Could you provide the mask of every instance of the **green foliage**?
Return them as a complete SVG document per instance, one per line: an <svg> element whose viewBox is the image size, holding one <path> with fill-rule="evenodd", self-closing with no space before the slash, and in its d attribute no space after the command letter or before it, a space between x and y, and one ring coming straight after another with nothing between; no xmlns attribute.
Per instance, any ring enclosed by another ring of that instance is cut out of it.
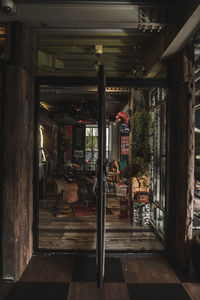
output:
<svg viewBox="0 0 200 300"><path fill-rule="evenodd" d="M143 158L144 163L145 162L149 162L150 160L150 141L149 137L150 137L151 126L152 124L151 117L150 113L146 110L140 110L136 111L132 118L132 126L133 142L133 146L132 144L133 149L132 151L133 155L132 159L134 159L137 157Z"/></svg>
<svg viewBox="0 0 200 300"><path fill-rule="evenodd" d="M136 177L140 179L145 176L148 176L149 172L149 162L146 162L143 157L137 157L131 161L126 168L123 173L123 177L127 178Z"/></svg>
<svg viewBox="0 0 200 300"><path fill-rule="evenodd" d="M133 137L132 150L132 159L131 161L125 170L123 176L127 178L134 177L141 178L144 176L148 176L149 174L149 170L151 155L150 148L151 150L150 143L150 135L152 123L151 115L148 111L143 109L144 110L137 110L131 119L131 125Z"/></svg>

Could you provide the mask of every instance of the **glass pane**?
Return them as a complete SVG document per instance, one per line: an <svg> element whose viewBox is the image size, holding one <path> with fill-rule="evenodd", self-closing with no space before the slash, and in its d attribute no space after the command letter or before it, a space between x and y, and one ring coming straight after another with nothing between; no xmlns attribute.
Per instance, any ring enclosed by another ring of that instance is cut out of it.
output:
<svg viewBox="0 0 200 300"><path fill-rule="evenodd" d="M94 125L96 127L89 125L89 127L86 126L86 141L85 148L86 146L85 160L87 161L88 165L86 168L86 169L95 170L96 162L98 158L98 127Z"/></svg>
<svg viewBox="0 0 200 300"><path fill-rule="evenodd" d="M92 134L92 128L87 128L86 126L86 136L91 136Z"/></svg>
<svg viewBox="0 0 200 300"><path fill-rule="evenodd" d="M97 152L98 148L98 136L93 136L93 150L96 150Z"/></svg>
<svg viewBox="0 0 200 300"><path fill-rule="evenodd" d="M164 213L166 197L166 126L167 128L166 119L167 106L166 101L166 89L157 89L152 92L150 102L151 103L152 119L153 120L152 127L151 145L152 149L152 154L151 177L150 188L152 192L153 196L153 202L151 206L151 213L150 215L151 219L151 223L154 225L157 232L162 237L164 237ZM153 103L156 107L152 106Z"/></svg>
<svg viewBox="0 0 200 300"><path fill-rule="evenodd" d="M166 178L166 157L163 157L161 160L161 175L160 173L161 179L161 192L160 199L161 207L164 208L165 208L166 188L166 183L167 185Z"/></svg>
<svg viewBox="0 0 200 300"><path fill-rule="evenodd" d="M93 136L96 136L97 138L98 134L98 128L96 127L97 128L93 128Z"/></svg>
<svg viewBox="0 0 200 300"><path fill-rule="evenodd" d="M92 132L92 128L86 128L86 148L87 150L91 150L93 147L93 141Z"/></svg>
<svg viewBox="0 0 200 300"><path fill-rule="evenodd" d="M159 231L163 233L164 231L163 232L164 226L164 216L163 211L158 208L157 209L157 218L156 223L157 221L157 227Z"/></svg>
<svg viewBox="0 0 200 300"><path fill-rule="evenodd" d="M166 120L166 113L167 105L165 101L163 104L162 102L162 110L161 115L162 113L161 122L161 132L162 130L161 139L161 156L166 155L166 125L167 127Z"/></svg>

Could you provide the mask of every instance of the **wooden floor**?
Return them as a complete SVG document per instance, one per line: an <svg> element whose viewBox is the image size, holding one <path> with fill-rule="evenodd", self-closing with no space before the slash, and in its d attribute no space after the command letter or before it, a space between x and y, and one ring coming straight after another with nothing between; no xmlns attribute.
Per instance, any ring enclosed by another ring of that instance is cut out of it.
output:
<svg viewBox="0 0 200 300"><path fill-rule="evenodd" d="M35 300L53 299L60 300L142 300L150 299L159 300L163 299L184 300L200 300L200 284L198 274L191 274L182 270L179 266L171 262L164 256L155 256L144 255L139 257L125 256L116 259L119 261L116 263L112 261L112 264L120 265L122 276L121 280L117 282L112 280L113 272L110 276L104 283L101 289L97 288L95 269L91 269L89 265L87 270L80 269L80 273L85 274L85 280L81 281L73 279L74 269L78 262L82 259L78 256L58 255L52 256L36 256L32 258L20 281L15 284L10 282L0 282L0 300L28 300L26 299ZM88 273L91 273L93 279L88 281ZM134 295L130 292L130 288L132 288ZM113 270L118 271L115 265ZM175 295L174 290L179 292ZM137 291L141 291L138 296ZM178 295L184 295L180 298ZM145 292L146 288L149 292Z"/></svg>
<svg viewBox="0 0 200 300"><path fill-rule="evenodd" d="M96 249L96 216L92 216L76 217L72 216L67 218L56 218L53 208L55 205L55 196L48 195L47 199L40 200L39 221L39 248L42 249L65 250L75 250L88 251ZM119 201L114 197L107 197L107 207L110 208L113 214L106 216L106 250L115 251L161 251L165 249L162 244L158 239L149 226L131 225L129 220L123 220L119 219Z"/></svg>

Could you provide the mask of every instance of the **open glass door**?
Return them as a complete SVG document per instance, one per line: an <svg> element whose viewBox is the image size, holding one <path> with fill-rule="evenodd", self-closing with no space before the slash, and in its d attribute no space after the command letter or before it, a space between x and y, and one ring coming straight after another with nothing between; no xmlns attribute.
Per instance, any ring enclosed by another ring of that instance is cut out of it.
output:
<svg viewBox="0 0 200 300"><path fill-rule="evenodd" d="M156 234L161 238L161 240L165 241L165 226L166 204L166 141L166 130L167 128L166 123L167 101L167 93L166 89L162 88L155 88L150 94L150 109L152 116L153 123L152 126L151 142L152 146L152 158L150 188L152 192L152 201L150 211L150 222L154 229Z"/></svg>
<svg viewBox="0 0 200 300"><path fill-rule="evenodd" d="M99 152L98 159L98 172L97 177L98 191L97 206L98 210L97 217L97 243L96 254L97 276L97 281L98 287L102 287L104 277L105 255L105 201L106 203L105 194L105 173L106 151L106 133L105 110L105 76L104 69L103 65L100 65L98 73L98 154Z"/></svg>

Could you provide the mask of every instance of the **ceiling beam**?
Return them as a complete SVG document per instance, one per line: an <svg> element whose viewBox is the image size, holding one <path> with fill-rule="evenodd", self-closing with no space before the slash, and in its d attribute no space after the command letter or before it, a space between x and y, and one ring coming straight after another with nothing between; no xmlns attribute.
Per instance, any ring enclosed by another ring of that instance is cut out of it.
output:
<svg viewBox="0 0 200 300"><path fill-rule="evenodd" d="M164 15L158 10L164 11L163 6L157 6L156 14L151 12L150 10L155 10L154 6L145 7L145 11L138 5L105 5L105 3L101 5L85 4L57 3L36 3L24 3L17 3L17 9L16 14L10 15L1 14L1 22L18 21L24 22L31 26L41 27L41 25L48 27L58 26L59 27L67 27L110 28L133 28L137 29L139 25L145 24L146 22L151 25L151 24L158 25L158 27L162 27L164 20L158 21L161 15ZM151 20L149 19L151 15L154 16Z"/></svg>
<svg viewBox="0 0 200 300"><path fill-rule="evenodd" d="M169 13L174 14L175 21L180 24L179 26L179 30L177 30L177 26L171 26L172 28L168 28L166 38L170 41L168 45L165 45L160 37L160 42L155 42L155 44L151 50L150 55L147 59L147 70L146 77L156 77L163 68L165 59L169 58L181 50L191 39L200 27L200 3L198 6L195 1L191 0L192 1L184 1L184 8L182 12L182 1L174 1L177 6L175 12L175 6L171 6ZM191 6L193 10L191 12ZM183 14L180 17L179 14Z"/></svg>
<svg viewBox="0 0 200 300"><path fill-rule="evenodd" d="M59 28L55 28L51 30L52 29L49 29L41 28L36 31L39 33L39 43L49 39L52 40L58 40L56 39L65 40L70 40L70 41L74 39L77 40L86 39L86 36L88 40L89 40L98 38L107 40L116 39L125 40L123 41L135 39L134 40L136 41L141 39L141 32L140 32L136 30L131 30L131 31L120 29L122 30L105 30L95 29L91 30L93 29L75 28L68 28L70 29L64 28L65 29ZM144 32L143 35L146 41L147 39L151 40L152 38L152 33L148 32ZM157 36L162 35L159 33L154 34ZM45 30L50 30L46 34Z"/></svg>
<svg viewBox="0 0 200 300"><path fill-rule="evenodd" d="M60 96L61 95L79 95L77 94L83 95L87 95L94 94L96 95L98 90L96 86L84 86L66 87L54 87L47 85L49 86L41 86L40 89L40 94L46 95L46 93L48 94L52 93L56 93ZM110 93L114 94L119 93L129 93L131 92L130 88L124 87L106 87L106 93Z"/></svg>
<svg viewBox="0 0 200 300"><path fill-rule="evenodd" d="M42 46L44 47L40 47L40 50L48 53L49 51L49 54L55 53L60 54L58 53L65 54L65 53L68 54L83 54L94 53L94 47L81 47L75 46L77 47L68 46L70 47L54 46L55 47L47 46L49 47ZM103 54L129 54L132 52L134 55L134 52L137 52L137 48L140 52L141 47L136 47L136 49L133 47L122 47L118 48L103 48Z"/></svg>
<svg viewBox="0 0 200 300"><path fill-rule="evenodd" d="M200 27L200 4L199 4L182 27L178 32L176 36L173 39L163 54L162 57L163 60L168 58L172 56L178 52L187 44L197 31Z"/></svg>
<svg viewBox="0 0 200 300"><path fill-rule="evenodd" d="M101 0L57 0L56 2L59 4L73 4L75 3L81 5L85 5L92 4L97 6L100 5L144 5L157 5L164 6L168 5L168 1L166 0L133 0L129 1L125 0ZM41 2L41 0L15 0L16 3L27 3L27 2L36 4ZM44 3L49 4L55 2L55 0L43 0Z"/></svg>
<svg viewBox="0 0 200 300"><path fill-rule="evenodd" d="M48 70L48 76L55 76L60 77L58 76L72 77L76 78L77 76L78 75L82 77L94 77L94 79L97 75L97 73L94 68L94 71L88 68L88 70L85 69L81 70L77 68L78 69L65 70L67 69L59 69L55 70L50 68L39 68L38 73L39 76L45 76L47 73ZM130 69L130 75L129 74L127 71L128 70L106 70L106 72L107 76L121 78L125 77L126 78L130 76L130 77L132 76L131 71Z"/></svg>
<svg viewBox="0 0 200 300"><path fill-rule="evenodd" d="M147 55L145 61L146 71L144 75L147 78L155 78L159 73L163 66L163 64L161 61L161 57L165 49L165 41L164 37L160 37L160 39L155 41L153 45L149 50L149 55Z"/></svg>
<svg viewBox="0 0 200 300"><path fill-rule="evenodd" d="M120 39L102 39L98 38L94 39L88 39L86 35L85 39L50 39L43 40L39 42L39 46L41 47L45 46L46 47L52 47L57 46L57 47L61 46L65 47L70 46L93 46L97 45L112 46L118 46L116 47L130 45L131 47L134 43L136 46L136 42L132 42L135 40L131 39L125 41Z"/></svg>
<svg viewBox="0 0 200 300"><path fill-rule="evenodd" d="M129 39L124 40L126 39L121 40L120 38L105 39L99 38L88 39L86 36L84 39L62 39L58 37L57 39L53 38L45 39L39 42L39 47L50 47L52 48L56 46L57 47L61 46L62 47L73 47L77 46L80 47L84 46L88 47L98 45L102 45L105 47L132 47L137 45L138 44L144 44L148 43L148 41L140 39L138 42L133 39L135 38Z"/></svg>
<svg viewBox="0 0 200 300"><path fill-rule="evenodd" d="M97 35L104 38L106 37L110 38L115 37L121 37L119 38L127 37L131 38L140 39L141 33L141 32L136 29L110 28L86 28L84 27L80 28L76 27L72 28L72 27L68 28L64 27L56 27L52 28L46 27L41 27L36 29L39 34L39 39L48 38L46 37L62 36L70 38L76 36L79 38L86 36L91 37L96 37ZM142 34L145 38L151 38L152 36L152 32L147 32L147 31ZM154 32L154 36L159 36L161 33L158 32Z"/></svg>
<svg viewBox="0 0 200 300"><path fill-rule="evenodd" d="M78 57L77 53L72 54L74 53L57 54L55 51L54 53L52 53L56 58L65 61L63 62L72 61L76 61L80 62L84 60L98 60L109 61L112 59L113 62L120 62L124 63L128 60L132 61L133 60L137 59L137 53L134 53L126 52L118 54L112 53L103 53L103 54L100 58L96 57L95 53L94 52L92 53L90 52L89 54L85 53L83 53L79 56Z"/></svg>
<svg viewBox="0 0 200 300"><path fill-rule="evenodd" d="M166 79L134 78L117 78L107 77L106 84L107 87L136 87L141 88L146 87L150 88L157 87L168 87L168 83ZM39 76L38 79L38 85L47 85L71 87L76 86L97 86L97 78L93 77L79 77L74 78L68 77L62 77L56 76L58 77L46 76Z"/></svg>

